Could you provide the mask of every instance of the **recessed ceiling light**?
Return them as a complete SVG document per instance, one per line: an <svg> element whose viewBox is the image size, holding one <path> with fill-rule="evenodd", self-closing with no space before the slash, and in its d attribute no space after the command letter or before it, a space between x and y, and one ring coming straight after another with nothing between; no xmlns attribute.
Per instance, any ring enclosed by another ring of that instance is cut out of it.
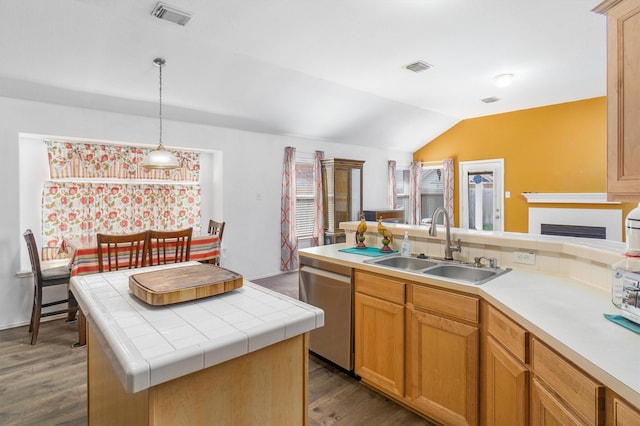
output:
<svg viewBox="0 0 640 426"><path fill-rule="evenodd" d="M503 74L501 74L496 76L493 78L495 86L501 88L509 86L511 83L513 78L513 74L507 73Z"/></svg>
<svg viewBox="0 0 640 426"><path fill-rule="evenodd" d="M433 66L423 61L418 61L416 62L405 66L405 68L409 70L417 73L428 70L429 69Z"/></svg>
<svg viewBox="0 0 640 426"><path fill-rule="evenodd" d="M487 103L487 104L496 102L500 100L500 98L494 97L489 97L487 98L481 99L482 102Z"/></svg>

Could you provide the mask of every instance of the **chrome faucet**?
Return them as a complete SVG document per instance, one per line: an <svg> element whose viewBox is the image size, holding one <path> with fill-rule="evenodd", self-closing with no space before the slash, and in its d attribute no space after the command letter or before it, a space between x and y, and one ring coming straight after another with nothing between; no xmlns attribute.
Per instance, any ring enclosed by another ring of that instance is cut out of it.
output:
<svg viewBox="0 0 640 426"><path fill-rule="evenodd" d="M490 268L497 268L497 260L496 258L486 257L482 256L484 257L474 257L474 261L473 266L476 267L482 267L483 265L481 261L484 259L490 262L489 263Z"/></svg>
<svg viewBox="0 0 640 426"><path fill-rule="evenodd" d="M460 239L457 240L457 245L453 247L451 240L450 225L449 216L446 210L441 207L437 207L434 212L432 216L429 232L429 236L437 236L436 221L438 213L442 213L444 218L444 223L446 230L446 240L444 260L453 260L453 252L461 252Z"/></svg>

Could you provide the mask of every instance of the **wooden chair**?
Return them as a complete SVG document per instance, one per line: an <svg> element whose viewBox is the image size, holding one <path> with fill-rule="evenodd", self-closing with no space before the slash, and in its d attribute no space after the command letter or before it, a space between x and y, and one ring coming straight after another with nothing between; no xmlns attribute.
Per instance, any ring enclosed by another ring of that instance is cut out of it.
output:
<svg viewBox="0 0 640 426"><path fill-rule="evenodd" d="M139 233L118 235L97 234L98 264L99 272L110 271L114 271L124 269L132 269L146 266L146 256L147 230Z"/></svg>
<svg viewBox="0 0 640 426"><path fill-rule="evenodd" d="M148 232L144 231L138 233L117 235L101 234L96 234L98 262L98 266L99 272L114 271L125 269L132 269L146 266L146 247L148 236ZM79 320L79 340L73 347L78 347L86 345L86 318L80 309Z"/></svg>
<svg viewBox="0 0 640 426"><path fill-rule="evenodd" d="M42 317L57 315L63 313L68 313L67 321L71 321L75 320L78 309L78 303L69 289L70 270L65 266L47 269L41 269L40 258L34 235L30 229L23 234L26 242L30 258L34 284L33 285L34 289L32 309L29 331L32 333L31 338L31 345L35 345L38 335L40 322ZM48 287L57 286L60 285L67 285L67 298L42 304L42 298L43 288ZM67 303L67 308L49 312L42 313L42 308L59 305Z"/></svg>
<svg viewBox="0 0 640 426"><path fill-rule="evenodd" d="M188 229L172 231L158 231L152 230L148 231L147 252L148 250L148 265L185 262L190 260L190 253L193 228Z"/></svg>
<svg viewBox="0 0 640 426"><path fill-rule="evenodd" d="M211 235L217 236L221 243L222 239L225 225L225 222L219 222L212 220L209 221L208 230L208 234Z"/></svg>
<svg viewBox="0 0 640 426"><path fill-rule="evenodd" d="M225 222L219 222L214 220L210 220L208 228L208 234L216 236L219 238L219 244L221 244L225 225ZM220 256L211 262L212 263L219 266L220 264Z"/></svg>

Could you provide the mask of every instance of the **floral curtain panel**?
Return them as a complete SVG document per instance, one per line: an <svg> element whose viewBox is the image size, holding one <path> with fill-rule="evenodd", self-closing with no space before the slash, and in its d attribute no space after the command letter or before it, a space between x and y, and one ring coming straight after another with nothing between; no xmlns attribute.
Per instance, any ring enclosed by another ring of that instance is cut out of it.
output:
<svg viewBox="0 0 640 426"><path fill-rule="evenodd" d="M421 189L420 178L422 170L422 162L411 162L409 168L410 173L409 180L409 195L410 213L409 224L420 224L421 206Z"/></svg>
<svg viewBox="0 0 640 426"><path fill-rule="evenodd" d="M453 159L450 158L443 161L443 167L444 193L444 207L449 217L450 222L453 227L454 213L454 203L453 199L454 189L454 166Z"/></svg>
<svg viewBox="0 0 640 426"><path fill-rule="evenodd" d="M295 147L286 147L283 164L281 203L281 264L280 269L283 271L292 271L298 269L298 259L297 252L298 246L295 215L296 209L296 180Z"/></svg>
<svg viewBox="0 0 640 426"><path fill-rule="evenodd" d="M324 151L315 151L314 156L314 177L315 185L314 198L315 210L314 225L312 237L312 246L324 245L324 215L323 194L323 190L321 170L321 160L324 159Z"/></svg>
<svg viewBox="0 0 640 426"><path fill-rule="evenodd" d="M388 163L387 190L388 188L387 200L387 204L390 209L396 209L397 192L396 181L396 160L389 160Z"/></svg>
<svg viewBox="0 0 640 426"><path fill-rule="evenodd" d="M58 248L61 244L64 237L90 235L97 233L108 233L113 234L139 232L146 229L169 230L200 227L200 185L96 183L47 182L43 188L42 205L43 247Z"/></svg>
<svg viewBox="0 0 640 426"><path fill-rule="evenodd" d="M199 172L200 168L199 153L187 151L172 151L176 156L181 167L174 170L168 170L146 169L142 167L142 161L151 148L103 144L66 142L47 140L48 155L51 179L79 178L84 179L120 179L188 181L199 182Z"/></svg>
<svg viewBox="0 0 640 426"><path fill-rule="evenodd" d="M64 237L68 237L108 233L114 234L137 232L147 229L170 230L200 226L201 190L199 184L200 161L199 153L187 151L172 151L176 156L181 167L174 170L151 170L142 168L142 161L150 149L132 146L47 140L47 147L51 181L44 185L42 200L42 222L43 260L55 257ZM56 179L73 179L75 182L60 182Z"/></svg>

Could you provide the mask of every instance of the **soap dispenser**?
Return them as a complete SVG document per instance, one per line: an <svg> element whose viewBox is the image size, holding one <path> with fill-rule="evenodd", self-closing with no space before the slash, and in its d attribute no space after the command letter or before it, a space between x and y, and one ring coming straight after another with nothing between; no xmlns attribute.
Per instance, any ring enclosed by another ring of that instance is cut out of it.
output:
<svg viewBox="0 0 640 426"><path fill-rule="evenodd" d="M410 244L408 233L408 231L405 231L404 236L404 238L401 245L401 256L409 256L411 255Z"/></svg>

